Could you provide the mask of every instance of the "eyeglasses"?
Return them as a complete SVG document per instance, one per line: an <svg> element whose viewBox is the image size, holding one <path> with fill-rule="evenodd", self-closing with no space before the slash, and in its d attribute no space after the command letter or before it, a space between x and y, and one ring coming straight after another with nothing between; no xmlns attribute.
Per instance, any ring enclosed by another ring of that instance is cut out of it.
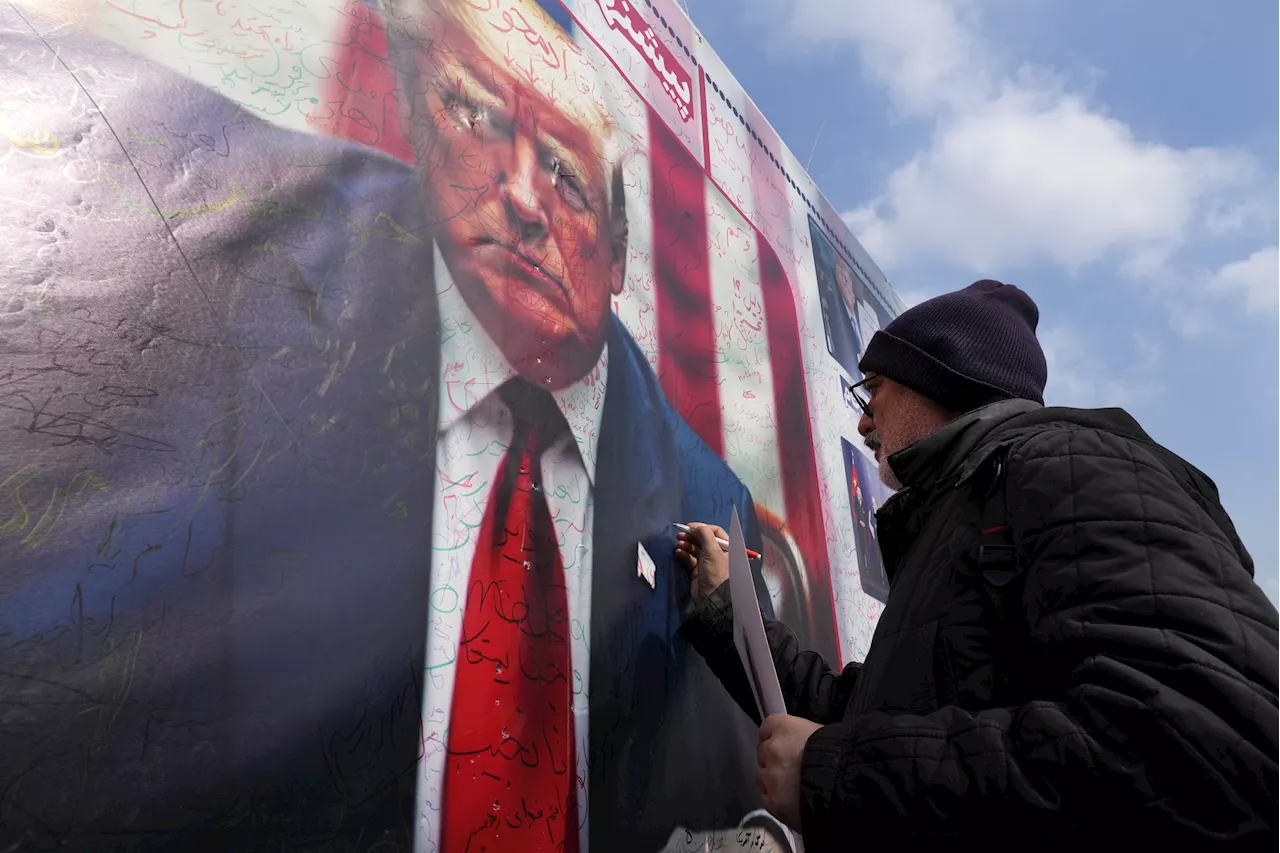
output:
<svg viewBox="0 0 1280 853"><path fill-rule="evenodd" d="M876 377L870 377L862 380L848 387L846 392L858 405L866 416L870 418L874 417L871 410L871 395L866 387L866 383Z"/></svg>

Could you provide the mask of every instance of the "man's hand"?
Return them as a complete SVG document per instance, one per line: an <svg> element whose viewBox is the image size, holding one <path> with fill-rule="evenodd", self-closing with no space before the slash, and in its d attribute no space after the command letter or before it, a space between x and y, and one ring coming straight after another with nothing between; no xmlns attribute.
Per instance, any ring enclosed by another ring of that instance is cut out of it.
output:
<svg viewBox="0 0 1280 853"><path fill-rule="evenodd" d="M719 526L689 522L690 532L678 531L677 536L676 559L691 571L691 595L695 602L700 602L729 577L728 554L717 541L716 536L728 541L729 535Z"/></svg>
<svg viewBox="0 0 1280 853"><path fill-rule="evenodd" d="M766 808L775 817L796 832L800 832L800 789L802 757L808 738L822 726L805 719L783 714L776 714L765 718L759 733L757 783L763 795Z"/></svg>

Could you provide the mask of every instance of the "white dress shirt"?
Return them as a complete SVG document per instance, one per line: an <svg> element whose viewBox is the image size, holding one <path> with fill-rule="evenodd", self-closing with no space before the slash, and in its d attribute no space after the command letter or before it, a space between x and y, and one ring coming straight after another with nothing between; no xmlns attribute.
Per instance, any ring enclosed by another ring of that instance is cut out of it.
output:
<svg viewBox="0 0 1280 853"><path fill-rule="evenodd" d="M496 390L516 374L460 295L437 248L434 261L441 327L441 371L437 449L437 479L432 520L433 541L423 703L423 744L417 784L418 811L415 852L430 853L439 848L450 716L458 648L472 564L491 489L512 436L512 417ZM589 670L593 497L597 445L607 376L607 347L593 371L579 383L553 394L570 430L542 453L543 488L557 532L566 579L570 624L575 747L579 778L585 782L588 750ZM587 801L585 785L579 791L580 851L587 852Z"/></svg>

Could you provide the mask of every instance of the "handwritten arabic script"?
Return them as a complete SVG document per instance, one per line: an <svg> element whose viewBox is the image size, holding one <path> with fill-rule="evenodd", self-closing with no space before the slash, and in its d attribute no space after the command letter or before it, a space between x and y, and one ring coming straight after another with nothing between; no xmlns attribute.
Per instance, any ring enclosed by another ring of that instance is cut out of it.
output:
<svg viewBox="0 0 1280 853"><path fill-rule="evenodd" d="M673 100L683 121L687 122L693 117L692 78L663 41L629 0L596 0L610 28L623 34L646 59L649 66L661 80L662 87Z"/></svg>

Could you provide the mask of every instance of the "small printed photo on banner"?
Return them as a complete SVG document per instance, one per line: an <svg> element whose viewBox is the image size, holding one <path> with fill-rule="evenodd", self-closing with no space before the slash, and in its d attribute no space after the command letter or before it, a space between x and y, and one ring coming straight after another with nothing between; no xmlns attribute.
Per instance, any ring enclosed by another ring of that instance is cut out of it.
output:
<svg viewBox="0 0 1280 853"><path fill-rule="evenodd" d="M841 396L847 409L857 417L861 416L862 410L855 397L851 386L856 382L843 374L839 378Z"/></svg>
<svg viewBox="0 0 1280 853"><path fill-rule="evenodd" d="M889 585L878 543L875 514L893 492L880 481L875 463L846 439L841 439L855 540L856 555L862 589L868 595L882 602L887 602Z"/></svg>
<svg viewBox="0 0 1280 853"><path fill-rule="evenodd" d="M851 384L862 380L858 361L874 333L889 323L892 313L874 297L862 278L838 252L815 220L810 216L810 227L822 317L828 352L852 379Z"/></svg>

